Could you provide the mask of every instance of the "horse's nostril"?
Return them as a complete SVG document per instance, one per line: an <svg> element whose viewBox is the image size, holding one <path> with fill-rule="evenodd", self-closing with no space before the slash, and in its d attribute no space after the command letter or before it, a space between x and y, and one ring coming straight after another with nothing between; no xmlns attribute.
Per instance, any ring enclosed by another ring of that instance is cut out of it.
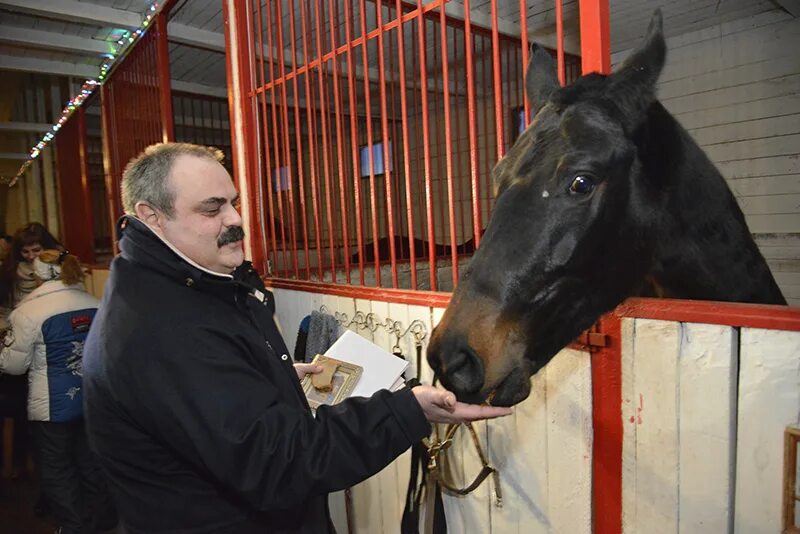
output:
<svg viewBox="0 0 800 534"><path fill-rule="evenodd" d="M481 361L475 352L469 348L462 348L451 353L444 357L444 367L443 371L447 384L456 391L462 393L474 393L479 391L483 384L483 366Z"/></svg>

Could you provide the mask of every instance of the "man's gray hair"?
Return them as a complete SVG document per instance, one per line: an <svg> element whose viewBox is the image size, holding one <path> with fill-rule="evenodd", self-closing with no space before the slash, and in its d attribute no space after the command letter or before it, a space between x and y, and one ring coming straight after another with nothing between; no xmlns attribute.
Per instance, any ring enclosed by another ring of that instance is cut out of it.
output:
<svg viewBox="0 0 800 534"><path fill-rule="evenodd" d="M135 205L141 201L162 212L168 217L174 217L174 192L169 185L168 178L175 160L180 156L188 155L203 158L208 158L221 163L225 155L217 148L185 143L158 143L150 146L128 163L123 173L121 188L122 203L125 213L129 215L135 215Z"/></svg>

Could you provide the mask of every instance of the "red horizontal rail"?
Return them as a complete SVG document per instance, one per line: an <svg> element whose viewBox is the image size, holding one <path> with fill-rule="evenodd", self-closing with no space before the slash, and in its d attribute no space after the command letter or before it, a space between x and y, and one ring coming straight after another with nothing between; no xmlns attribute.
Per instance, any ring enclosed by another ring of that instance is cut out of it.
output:
<svg viewBox="0 0 800 534"><path fill-rule="evenodd" d="M426 306L438 308L445 308L449 302L451 296L449 293L415 290L385 289L353 285L349 286L345 285L307 281L290 280L274 278L264 278L264 284L269 287L324 294L401 304Z"/></svg>

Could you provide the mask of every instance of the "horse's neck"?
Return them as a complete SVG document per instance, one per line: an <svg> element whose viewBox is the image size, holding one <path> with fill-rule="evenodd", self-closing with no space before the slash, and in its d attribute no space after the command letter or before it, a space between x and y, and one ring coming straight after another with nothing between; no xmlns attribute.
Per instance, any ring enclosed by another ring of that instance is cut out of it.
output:
<svg viewBox="0 0 800 534"><path fill-rule="evenodd" d="M737 202L721 175L700 148L670 115L675 127L671 129L672 147L678 151L671 163L669 195L656 249L653 268L646 280L645 291L649 288L656 295L675 298L785 304L784 299L761 253L753 240Z"/></svg>

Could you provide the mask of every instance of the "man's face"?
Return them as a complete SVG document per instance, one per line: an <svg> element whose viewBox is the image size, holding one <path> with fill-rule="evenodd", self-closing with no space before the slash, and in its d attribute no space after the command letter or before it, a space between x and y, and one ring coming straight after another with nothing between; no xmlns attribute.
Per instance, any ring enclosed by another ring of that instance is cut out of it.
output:
<svg viewBox="0 0 800 534"><path fill-rule="evenodd" d="M241 228L242 220L238 210L239 196L227 171L217 162L209 158L183 155L177 158L173 164L169 179L175 197L173 218L169 219L159 212L157 227L153 228L189 258L204 268L221 273L230 273L243 262L244 257Z"/></svg>
<svg viewBox="0 0 800 534"><path fill-rule="evenodd" d="M23 246L20 252L23 260L27 263L32 263L35 258L39 256L43 249L41 245L37 243L29 245Z"/></svg>

